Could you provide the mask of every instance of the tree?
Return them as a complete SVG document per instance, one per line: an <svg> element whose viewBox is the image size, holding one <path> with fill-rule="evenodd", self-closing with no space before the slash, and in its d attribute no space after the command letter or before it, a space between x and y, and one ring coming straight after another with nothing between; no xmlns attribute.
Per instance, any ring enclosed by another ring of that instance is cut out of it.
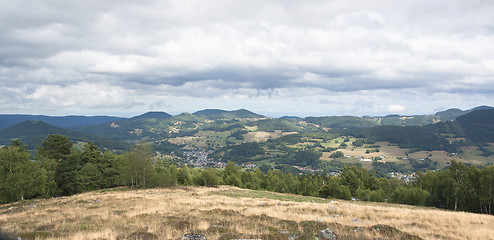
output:
<svg viewBox="0 0 494 240"><path fill-rule="evenodd" d="M335 151L337 152L333 152L330 156L330 158L331 158L335 159L344 157L344 153L340 151Z"/></svg>
<svg viewBox="0 0 494 240"><path fill-rule="evenodd" d="M73 155L71 157L73 143L65 136L57 134L52 134L42 141L42 146L37 146L36 158L42 167L47 170L47 188L45 194L47 197L61 195L68 195L76 193L78 190L76 178L77 178L77 172L80 167L79 162L79 158Z"/></svg>
<svg viewBox="0 0 494 240"><path fill-rule="evenodd" d="M0 202L9 202L17 200L22 200L22 205L24 199L38 196L43 193L46 180L46 171L43 169L35 162L30 159L30 154L22 144L18 141L13 141L11 146L7 147L0 147Z"/></svg>
<svg viewBox="0 0 494 240"><path fill-rule="evenodd" d="M242 187L242 181L240 175L240 170L236 167L234 162L230 161L228 161L226 165L225 169L223 173L223 180L225 183L226 184L240 187L241 185Z"/></svg>
<svg viewBox="0 0 494 240"><path fill-rule="evenodd" d="M177 175L178 184L183 185L189 185L193 184L193 181L190 170L187 166L186 166L179 168Z"/></svg>
<svg viewBox="0 0 494 240"><path fill-rule="evenodd" d="M384 190L380 189L379 190L375 190L370 192L368 196L370 201L379 202L384 202L386 196Z"/></svg>
<svg viewBox="0 0 494 240"><path fill-rule="evenodd" d="M44 157L56 160L58 162L64 159L69 155L70 155L73 143L69 140L67 136L56 134L52 134L47 136L47 138L42 142L42 146L37 147L38 154Z"/></svg>
<svg viewBox="0 0 494 240"><path fill-rule="evenodd" d="M494 166L488 166L483 168L480 172L480 185L481 193L480 197L481 205L481 212L490 214L494 214L493 213L492 207L494 203Z"/></svg>
<svg viewBox="0 0 494 240"><path fill-rule="evenodd" d="M80 152L73 152L72 154L59 160L56 167L55 176L55 181L57 185L57 194L65 196L76 194L80 191L79 183L79 171L81 167L80 162Z"/></svg>
<svg viewBox="0 0 494 240"><path fill-rule="evenodd" d="M130 152L125 153L122 157L121 176L122 181L125 185L129 185L133 187L146 187L149 179L153 177L154 171L151 161L153 154L152 149L150 144L142 143L133 148Z"/></svg>
<svg viewBox="0 0 494 240"><path fill-rule="evenodd" d="M78 175L78 179L80 189L82 192L96 190L102 188L104 183L102 174L98 169L96 165L91 163L88 163L83 166Z"/></svg>
<svg viewBox="0 0 494 240"><path fill-rule="evenodd" d="M452 160L451 163L450 167L448 169L449 176L452 180L451 184L452 184L453 189L454 207L454 211L457 211L458 207L458 204L466 197L465 193L468 188L465 183L466 178L467 174L467 169L465 165L463 163Z"/></svg>
<svg viewBox="0 0 494 240"><path fill-rule="evenodd" d="M211 169L205 169L201 170L199 174L196 175L195 182L197 185L213 187L218 185L220 183L220 179L217 175L215 170L210 168Z"/></svg>
<svg viewBox="0 0 494 240"><path fill-rule="evenodd" d="M352 144L353 146L358 147L362 147L364 144L364 140L362 139L356 139Z"/></svg>
<svg viewBox="0 0 494 240"><path fill-rule="evenodd" d="M331 179L327 184L323 185L319 191L319 196L327 198L332 197L340 199L349 200L351 199L351 194L350 190L347 186L340 184L337 180L333 179Z"/></svg>
<svg viewBox="0 0 494 240"><path fill-rule="evenodd" d="M399 186L391 195L391 202L404 204L415 205L426 205L430 196L428 192L417 187L411 187Z"/></svg>

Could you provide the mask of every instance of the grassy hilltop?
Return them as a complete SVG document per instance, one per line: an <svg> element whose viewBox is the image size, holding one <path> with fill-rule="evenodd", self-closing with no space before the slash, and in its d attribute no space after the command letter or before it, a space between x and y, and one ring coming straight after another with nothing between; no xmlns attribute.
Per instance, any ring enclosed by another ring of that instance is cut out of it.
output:
<svg viewBox="0 0 494 240"><path fill-rule="evenodd" d="M340 239L494 239L494 216L460 212L445 211L429 208L390 204L353 201L333 200L259 191L246 190L228 186L222 186L217 188L195 187L138 190L125 188L90 192L67 197L35 200L27 203L24 208L19 208L17 203L0 206L0 229L4 232L12 233L14 237L46 239L129 239L140 235L142 239L179 239L184 234L191 233L204 234L209 239L290 239L312 239L321 230L328 228L337 234Z"/></svg>

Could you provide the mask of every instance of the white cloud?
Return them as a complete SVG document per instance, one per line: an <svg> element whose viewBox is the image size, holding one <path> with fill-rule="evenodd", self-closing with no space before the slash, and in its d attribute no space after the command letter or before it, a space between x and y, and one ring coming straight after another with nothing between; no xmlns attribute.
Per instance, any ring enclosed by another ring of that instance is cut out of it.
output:
<svg viewBox="0 0 494 240"><path fill-rule="evenodd" d="M395 113L399 112L403 112L405 111L405 107L401 105L395 104L390 105L388 107L388 111L391 112Z"/></svg>

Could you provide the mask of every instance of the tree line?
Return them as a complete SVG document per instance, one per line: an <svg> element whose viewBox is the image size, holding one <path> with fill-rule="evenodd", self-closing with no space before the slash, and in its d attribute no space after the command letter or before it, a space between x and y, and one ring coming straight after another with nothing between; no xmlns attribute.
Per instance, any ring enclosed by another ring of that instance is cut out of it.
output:
<svg viewBox="0 0 494 240"><path fill-rule="evenodd" d="M190 168L184 165L178 166L165 159L156 158L152 144L140 144L120 156L108 151L103 151L91 142L77 149L67 137L60 135L49 135L32 155L18 140L12 141L11 145L0 148L0 203L7 203L31 198L64 196L101 189L123 186L140 188L159 187L173 187L183 185L214 186L225 184L256 190L264 190L327 198L354 199L365 201L388 202L415 205L430 206L454 210L493 214L492 207L494 200L494 165L480 168L453 161L448 169L439 171L430 171L419 173L415 181L408 182L395 178L378 177L375 171L370 171L359 166L343 166L343 171L338 176L324 173L302 174L292 174L268 167L243 170L232 161L228 161L224 169L211 169Z"/></svg>

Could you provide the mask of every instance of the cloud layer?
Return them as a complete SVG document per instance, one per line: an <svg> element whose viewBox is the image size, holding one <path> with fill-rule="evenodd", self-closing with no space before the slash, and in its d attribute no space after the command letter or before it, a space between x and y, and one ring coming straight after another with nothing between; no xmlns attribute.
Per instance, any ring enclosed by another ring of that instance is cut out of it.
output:
<svg viewBox="0 0 494 240"><path fill-rule="evenodd" d="M494 27L494 4L490 1L397 1L385 0L359 1L249 1L229 0L207 1L194 0L186 1L91 1L73 2L50 0L46 1L2 1L0 7L0 111L4 113L103 114L131 115L150 110L161 110L173 113L197 111L202 108L249 109L272 116L289 115L375 115L392 113L409 114L429 113L451 107L467 108L479 105L494 105Z"/></svg>

